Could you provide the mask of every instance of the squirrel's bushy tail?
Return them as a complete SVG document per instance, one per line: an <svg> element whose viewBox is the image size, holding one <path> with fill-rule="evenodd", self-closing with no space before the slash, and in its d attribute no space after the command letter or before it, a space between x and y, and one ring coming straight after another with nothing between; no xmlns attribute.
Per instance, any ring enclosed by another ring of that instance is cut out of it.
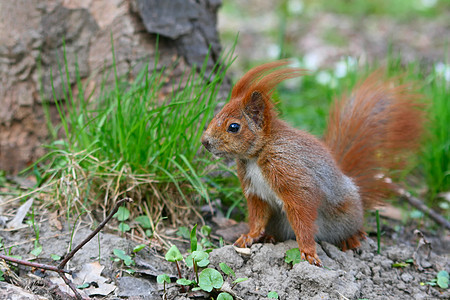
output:
<svg viewBox="0 0 450 300"><path fill-rule="evenodd" d="M382 80L382 71L376 71L354 89L350 97L341 99L336 101L330 111L327 129L324 136L325 142L330 148L337 162L345 174L354 179L360 190L364 208L370 208L389 193L388 185L383 177L391 170L401 167L405 160L407 155L418 146L424 120L422 105L420 101L421 97L410 84L395 86L393 80Z"/></svg>

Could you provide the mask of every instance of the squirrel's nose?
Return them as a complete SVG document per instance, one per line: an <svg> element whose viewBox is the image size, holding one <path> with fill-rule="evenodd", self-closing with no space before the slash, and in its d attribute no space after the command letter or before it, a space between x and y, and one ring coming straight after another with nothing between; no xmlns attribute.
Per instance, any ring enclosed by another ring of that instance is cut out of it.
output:
<svg viewBox="0 0 450 300"><path fill-rule="evenodd" d="M207 139L204 137L203 136L201 141L204 147L209 151L210 151L211 145L211 144L208 139Z"/></svg>

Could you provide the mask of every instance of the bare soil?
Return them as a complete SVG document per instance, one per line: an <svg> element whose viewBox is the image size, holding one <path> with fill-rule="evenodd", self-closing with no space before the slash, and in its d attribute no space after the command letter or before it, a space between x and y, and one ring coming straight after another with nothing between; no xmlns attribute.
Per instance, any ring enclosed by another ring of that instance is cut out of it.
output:
<svg viewBox="0 0 450 300"><path fill-rule="evenodd" d="M210 254L210 266L220 271L219 262L225 262L235 271L237 277L248 277L247 281L238 284L231 290L242 299L265 299L269 291L276 291L281 299L450 299L450 290L427 284L441 270L450 271L449 248L449 234L441 231L440 235L425 233L424 240L411 234L398 237L400 231L385 227L383 233L381 254L377 254L377 245L373 238L369 237L358 250L343 252L331 244L323 243L317 245L318 254L324 265L322 269L305 262L301 262L293 266L285 262L285 254L287 250L297 247L296 241L290 241L274 244L254 244L247 255L240 253L231 245L213 250ZM102 232L80 250L69 263L68 268L75 271L73 280L84 283L79 277L85 277L83 269L88 265L98 262L100 279L93 280L113 286L113 293L102 295L101 289L96 292L91 288L85 291L96 299L161 299L163 292L163 286L156 283L156 275L168 273L174 281L178 275L174 265L164 261L164 252L156 243L140 252L134 257L135 265L128 267L112 260L114 249L121 249L131 256L133 248L139 243L115 234ZM14 272L19 275L17 280L6 277L7 281L16 284L0 283L0 295L20 295L21 299L64 299L70 291L62 284L57 285L57 275L48 271L44 273L20 265ZM73 228L66 225L59 230L43 216L38 224L40 231L40 242L43 246L43 252L33 261L54 265L58 263L49 258L51 254L64 255L69 247ZM34 247L35 233L31 227L27 226L17 231L0 231L5 246L17 245L12 248L12 254L28 259L34 257L29 253ZM183 293L179 286L173 283L168 286L168 299L207 299L196 293ZM72 245L76 245L90 233L91 229L85 222L79 222L74 230ZM180 249L187 249L188 242L173 238ZM192 277L192 271L183 266L183 276ZM403 263L411 260L403 267L394 267L394 263ZM135 270L134 274L126 273L127 268ZM231 230L244 227L236 225ZM420 242L420 247L415 246L414 242ZM430 245L422 242L430 240Z"/></svg>

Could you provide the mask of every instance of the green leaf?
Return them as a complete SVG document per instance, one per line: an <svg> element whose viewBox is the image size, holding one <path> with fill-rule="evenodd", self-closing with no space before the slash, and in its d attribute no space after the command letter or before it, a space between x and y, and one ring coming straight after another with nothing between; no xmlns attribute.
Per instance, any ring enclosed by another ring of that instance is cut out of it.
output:
<svg viewBox="0 0 450 300"><path fill-rule="evenodd" d="M4 273L1 269L0 271L0 281L4 281L5 280L3 276L4 274Z"/></svg>
<svg viewBox="0 0 450 300"><path fill-rule="evenodd" d="M197 250L197 239L196 232L197 224L196 224L191 231L190 237L191 247L191 252L193 252Z"/></svg>
<svg viewBox="0 0 450 300"><path fill-rule="evenodd" d="M61 258L61 256L54 254L52 254L50 255L53 260L55 261L59 261Z"/></svg>
<svg viewBox="0 0 450 300"><path fill-rule="evenodd" d="M191 254L187 256L185 260L185 263L188 268L192 268L193 267L193 263L192 254Z"/></svg>
<svg viewBox="0 0 450 300"><path fill-rule="evenodd" d="M133 248L133 252L136 253L144 249L146 245L144 244L140 244Z"/></svg>
<svg viewBox="0 0 450 300"><path fill-rule="evenodd" d="M190 232L188 228L184 226L180 226L176 234L181 237L186 238L184 239L189 239L190 237Z"/></svg>
<svg viewBox="0 0 450 300"><path fill-rule="evenodd" d="M277 292L273 291L272 291L267 294L267 298L274 299L278 299L279 297Z"/></svg>
<svg viewBox="0 0 450 300"><path fill-rule="evenodd" d="M209 265L210 262L209 259L205 259L197 263L198 266L203 268Z"/></svg>
<svg viewBox="0 0 450 300"><path fill-rule="evenodd" d="M84 289L89 287L91 285L88 283L84 283L82 284L77 286L78 289Z"/></svg>
<svg viewBox="0 0 450 300"><path fill-rule="evenodd" d="M176 246L177 245L173 245L167 252L165 256L165 259L170 262L181 261L183 258L180 252Z"/></svg>
<svg viewBox="0 0 450 300"><path fill-rule="evenodd" d="M409 266L409 264L405 262L400 262L398 263L394 263L393 262L392 267L397 268L403 268Z"/></svg>
<svg viewBox="0 0 450 300"><path fill-rule="evenodd" d="M201 227L200 231L203 235L208 236L209 236L212 230L210 226L206 225L205 225Z"/></svg>
<svg viewBox="0 0 450 300"><path fill-rule="evenodd" d="M301 261L301 256L300 252L298 248L292 248L294 249L287 250L286 253L285 262L288 263L292 263L293 266Z"/></svg>
<svg viewBox="0 0 450 300"><path fill-rule="evenodd" d="M440 288L447 289L448 287L449 279L445 277L438 277L437 284L438 284Z"/></svg>
<svg viewBox="0 0 450 300"><path fill-rule="evenodd" d="M153 233L151 229L148 229L145 231L145 235L150 238L153 237Z"/></svg>
<svg viewBox="0 0 450 300"><path fill-rule="evenodd" d="M233 298L229 293L223 292L219 294L217 298L217 300L233 300Z"/></svg>
<svg viewBox="0 0 450 300"><path fill-rule="evenodd" d="M187 286L197 283L194 281L183 278L179 279L176 282L177 284L185 286Z"/></svg>
<svg viewBox="0 0 450 300"><path fill-rule="evenodd" d="M149 217L145 215L141 215L143 216L139 216L134 219L143 229L150 229L151 227L151 223Z"/></svg>
<svg viewBox="0 0 450 300"><path fill-rule="evenodd" d="M127 259L123 260L123 262L124 262L126 266L135 265L135 263L133 259L129 256L128 255Z"/></svg>
<svg viewBox="0 0 450 300"><path fill-rule="evenodd" d="M449 274L445 270L441 270L443 271L438 272L437 277L437 283L439 287L443 289L447 289L448 288L449 278Z"/></svg>
<svg viewBox="0 0 450 300"><path fill-rule="evenodd" d="M197 263L201 261L209 258L209 254L203 251L193 251L191 255L192 259Z"/></svg>
<svg viewBox="0 0 450 300"><path fill-rule="evenodd" d="M133 259L122 250L120 249L113 249L113 251L114 255L115 255L123 261L125 265L129 266L133 264L134 266L134 262Z"/></svg>
<svg viewBox="0 0 450 300"><path fill-rule="evenodd" d="M249 279L247 278L238 278L231 283L235 284L246 281Z"/></svg>
<svg viewBox="0 0 450 300"><path fill-rule="evenodd" d="M130 230L131 229L129 225L125 223L121 222L123 223L120 223L118 229L119 227L119 231L124 232L126 232Z"/></svg>
<svg viewBox="0 0 450 300"><path fill-rule="evenodd" d="M117 218L120 222L125 221L129 218L130 214L130 211L125 207L123 206L122 205L114 215L113 217Z"/></svg>
<svg viewBox="0 0 450 300"><path fill-rule="evenodd" d="M213 245L211 241L207 238L202 238L201 243L205 248L209 248L213 247Z"/></svg>
<svg viewBox="0 0 450 300"><path fill-rule="evenodd" d="M29 253L35 256L39 256L39 255L42 251L42 246L39 246L35 248Z"/></svg>
<svg viewBox="0 0 450 300"><path fill-rule="evenodd" d="M225 263L221 262L223 263L219 263L219 266L222 271L227 275L231 275L235 277L236 276L234 271Z"/></svg>
<svg viewBox="0 0 450 300"><path fill-rule="evenodd" d="M161 274L157 276L157 281L159 284L163 284L164 282L169 283L171 282L169 275L165 274Z"/></svg>
<svg viewBox="0 0 450 300"><path fill-rule="evenodd" d="M449 277L449 273L447 271L443 270L442 269L439 273L438 271L437 278L442 277L450 278Z"/></svg>
<svg viewBox="0 0 450 300"><path fill-rule="evenodd" d="M211 292L213 288L219 289L223 286L224 281L222 276L217 270L209 268L206 268L200 273L199 278L199 287L205 291L210 292Z"/></svg>

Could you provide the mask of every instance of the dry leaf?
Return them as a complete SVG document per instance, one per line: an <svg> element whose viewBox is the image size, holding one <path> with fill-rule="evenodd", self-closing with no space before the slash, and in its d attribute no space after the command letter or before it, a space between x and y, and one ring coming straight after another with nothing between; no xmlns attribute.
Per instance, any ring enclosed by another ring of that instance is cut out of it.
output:
<svg viewBox="0 0 450 300"><path fill-rule="evenodd" d="M83 289L78 289L79 293L91 296L96 295L105 296L113 292L117 287L113 284L106 283L107 280L108 279L100 275L105 266L101 266L98 262L92 262L84 265L80 271L73 274L73 282L75 286L79 286L88 283L96 283L97 287L91 285L90 287ZM70 289L59 276L50 278L51 282L57 283L61 290L72 295L74 294Z"/></svg>
<svg viewBox="0 0 450 300"><path fill-rule="evenodd" d="M13 220L11 220L6 226L10 229L17 229L25 227L22 223L29 210L33 203L34 199L35 198L30 198L28 201L21 205L16 214L16 215Z"/></svg>
<svg viewBox="0 0 450 300"><path fill-rule="evenodd" d="M60 231L63 229L62 225L58 218L58 212L56 211L49 214L49 224L54 227Z"/></svg>

